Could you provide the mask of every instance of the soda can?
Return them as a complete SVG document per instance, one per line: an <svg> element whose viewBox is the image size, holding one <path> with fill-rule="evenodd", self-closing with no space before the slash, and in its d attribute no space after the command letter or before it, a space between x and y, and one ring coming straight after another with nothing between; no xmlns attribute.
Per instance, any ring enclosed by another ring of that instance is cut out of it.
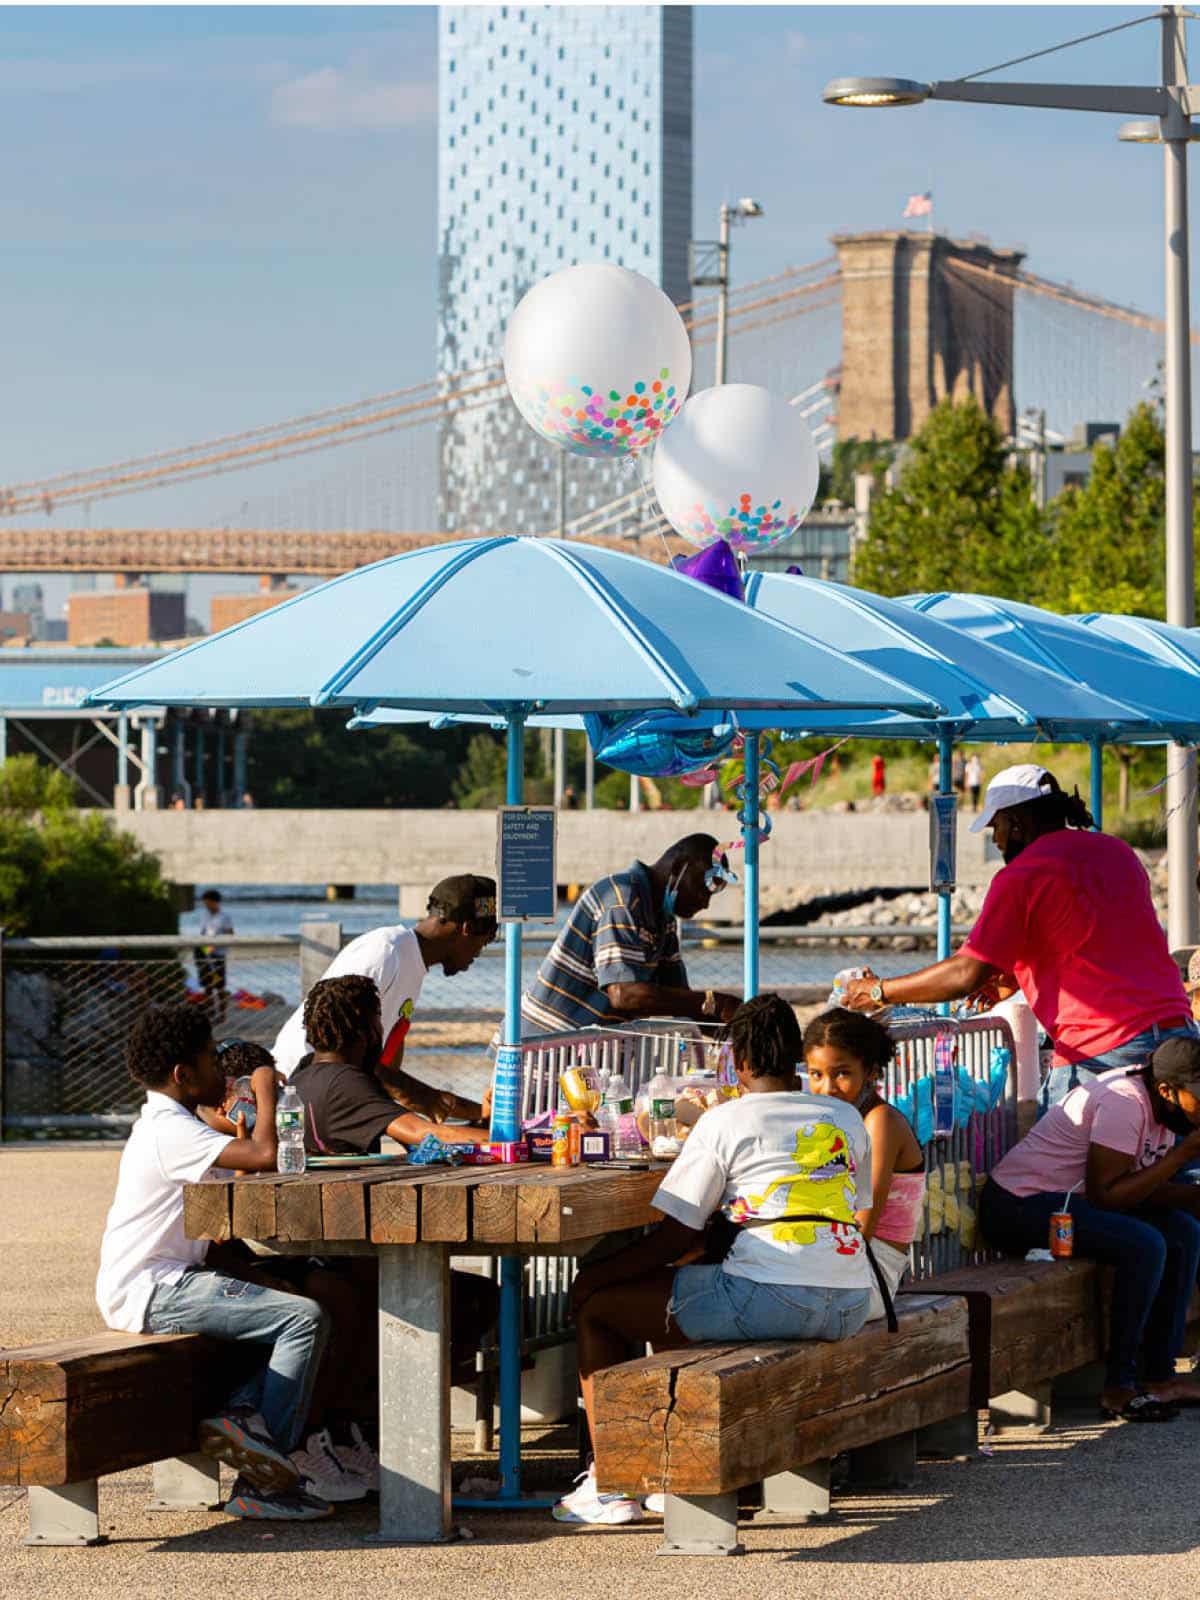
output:
<svg viewBox="0 0 1200 1600"><path fill-rule="evenodd" d="M572 1118L569 1125L568 1134L568 1151L569 1159L568 1164L571 1166L580 1165L582 1157L582 1126L576 1118Z"/></svg>
<svg viewBox="0 0 1200 1600"><path fill-rule="evenodd" d="M1049 1248L1052 1256L1059 1259L1072 1257L1073 1253L1073 1218L1069 1212L1051 1214L1049 1221Z"/></svg>
<svg viewBox="0 0 1200 1600"><path fill-rule="evenodd" d="M555 1114L552 1123L552 1143L551 1166L559 1168L572 1166L571 1155L571 1130L573 1126L573 1119L567 1114Z"/></svg>

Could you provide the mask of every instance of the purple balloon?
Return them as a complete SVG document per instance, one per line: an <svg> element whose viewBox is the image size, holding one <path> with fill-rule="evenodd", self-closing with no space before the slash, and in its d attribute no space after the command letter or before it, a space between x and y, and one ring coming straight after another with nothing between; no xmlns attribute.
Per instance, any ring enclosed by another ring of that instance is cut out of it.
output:
<svg viewBox="0 0 1200 1600"><path fill-rule="evenodd" d="M736 600L744 601L744 590L735 555L730 545L725 540L718 540L690 557L674 557L672 564L676 571L693 578Z"/></svg>

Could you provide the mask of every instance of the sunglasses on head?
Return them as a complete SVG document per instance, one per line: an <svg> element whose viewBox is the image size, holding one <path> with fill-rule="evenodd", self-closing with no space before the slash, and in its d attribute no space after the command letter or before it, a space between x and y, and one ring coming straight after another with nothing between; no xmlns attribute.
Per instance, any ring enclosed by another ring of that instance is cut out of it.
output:
<svg viewBox="0 0 1200 1600"><path fill-rule="evenodd" d="M718 848L713 853L712 863L705 873L705 886L710 895L718 893L729 884L735 884L739 881L735 872L731 869L726 852Z"/></svg>
<svg viewBox="0 0 1200 1600"><path fill-rule="evenodd" d="M216 1043L214 1048L216 1057L219 1059L230 1050L235 1048L244 1046L248 1042L240 1038L232 1038L230 1039L225 1039Z"/></svg>

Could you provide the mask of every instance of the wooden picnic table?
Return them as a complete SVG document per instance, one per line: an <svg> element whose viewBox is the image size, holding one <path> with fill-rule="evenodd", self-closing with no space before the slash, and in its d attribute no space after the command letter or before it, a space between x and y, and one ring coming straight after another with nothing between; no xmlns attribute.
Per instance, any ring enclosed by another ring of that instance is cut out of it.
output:
<svg viewBox="0 0 1200 1600"><path fill-rule="evenodd" d="M299 1255L375 1255L379 1262L380 1541L403 1543L437 1542L449 1536L451 1524L450 1430L449 1255L579 1254L601 1236L655 1221L650 1205L666 1164L638 1170L596 1166L556 1169L538 1165L411 1169L400 1163L390 1167L332 1168L295 1175L224 1176L184 1187L185 1230L189 1238L250 1241L272 1252ZM510 1387L508 1415L519 1417L519 1389L514 1406ZM517 1352L509 1352L509 1374L516 1373Z"/></svg>

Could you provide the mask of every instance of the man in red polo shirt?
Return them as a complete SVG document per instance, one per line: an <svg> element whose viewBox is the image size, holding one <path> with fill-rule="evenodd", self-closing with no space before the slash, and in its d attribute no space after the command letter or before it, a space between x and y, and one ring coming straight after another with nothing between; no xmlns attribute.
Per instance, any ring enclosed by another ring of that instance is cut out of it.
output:
<svg viewBox="0 0 1200 1600"><path fill-rule="evenodd" d="M1153 905L1148 877L1135 852L1122 840L1098 832L1078 792L1067 796L1046 769L1028 763L1003 770L989 784L983 811L971 831L989 827L1007 865L994 878L975 926L957 954L913 974L880 981L873 973L849 985L845 1004L857 1010L885 1004L934 1003L968 996L1001 976L1012 975L1055 1046L1054 1066L1047 1085L1046 1104L1056 1104L1076 1084L1116 1066L1142 1066L1162 1037L1197 1032L1186 993Z"/></svg>

